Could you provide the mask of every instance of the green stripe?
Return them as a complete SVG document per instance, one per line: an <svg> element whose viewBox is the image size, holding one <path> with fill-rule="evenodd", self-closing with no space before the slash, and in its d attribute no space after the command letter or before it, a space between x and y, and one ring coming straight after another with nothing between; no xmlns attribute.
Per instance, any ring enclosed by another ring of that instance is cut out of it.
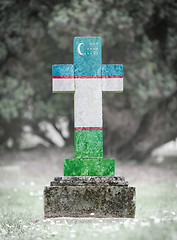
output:
<svg viewBox="0 0 177 240"><path fill-rule="evenodd" d="M75 158L102 158L103 156L103 134L102 130L75 130Z"/></svg>
<svg viewBox="0 0 177 240"><path fill-rule="evenodd" d="M113 159L105 159L101 158L103 159L65 159L64 162L64 176L114 176L115 174L115 160Z"/></svg>
<svg viewBox="0 0 177 240"><path fill-rule="evenodd" d="M111 92L118 93L122 93L124 91L101 91L104 93ZM109 79L108 80L109 82Z"/></svg>

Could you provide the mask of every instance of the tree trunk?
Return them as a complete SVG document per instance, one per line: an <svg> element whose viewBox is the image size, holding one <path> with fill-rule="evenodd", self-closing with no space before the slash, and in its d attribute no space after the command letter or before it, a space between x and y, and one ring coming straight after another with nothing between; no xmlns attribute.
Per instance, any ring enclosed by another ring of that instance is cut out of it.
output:
<svg viewBox="0 0 177 240"><path fill-rule="evenodd" d="M127 113L124 109L117 114L117 117L120 117L122 121L121 123L119 119L117 122L119 123L117 129L113 128L113 125L116 126L115 124L110 125L110 122L106 122L106 126L108 123L107 130L105 136L105 142L106 153L111 153L116 155L119 160L124 160L135 159L138 161L142 161L147 158L153 149L171 140L176 138L177 134L177 89L173 94L162 101L140 118L135 116L134 113L129 110ZM108 108L105 114L113 117L111 112ZM131 125L127 125L129 120L131 124L135 126L133 129ZM111 148L111 151L107 150ZM108 135L107 131L110 132ZM105 118L108 119L108 117Z"/></svg>

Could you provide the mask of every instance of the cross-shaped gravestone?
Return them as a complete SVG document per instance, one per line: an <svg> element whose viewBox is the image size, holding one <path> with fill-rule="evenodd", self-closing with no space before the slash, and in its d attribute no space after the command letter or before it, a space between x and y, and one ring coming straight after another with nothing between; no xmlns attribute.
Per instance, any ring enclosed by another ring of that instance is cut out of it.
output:
<svg viewBox="0 0 177 240"><path fill-rule="evenodd" d="M61 64L52 66L53 90L54 93L63 92L69 92L74 93L74 117L75 151L75 159L64 159L64 176L114 176L115 170L115 159L103 159L103 132L102 125L103 127L102 116L102 92L123 92L123 65L119 64L102 64L101 43L101 37L74 37L74 64Z"/></svg>

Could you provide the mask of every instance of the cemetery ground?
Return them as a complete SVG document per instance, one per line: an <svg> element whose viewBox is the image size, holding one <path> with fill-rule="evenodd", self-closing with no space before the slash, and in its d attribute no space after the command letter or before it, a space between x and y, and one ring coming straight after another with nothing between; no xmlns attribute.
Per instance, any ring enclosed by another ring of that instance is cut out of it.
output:
<svg viewBox="0 0 177 240"><path fill-rule="evenodd" d="M123 175L128 180L130 185L136 187L136 219L96 219L92 218L80 219L71 219L67 218L55 219L43 219L43 188L56 176L61 176L63 172L63 162L64 158L72 157L73 150L62 150L54 148L49 149L43 148L38 148L33 150L17 152L1 152L0 157L0 239L59 239L63 240L74 239L80 240L95 239L152 239L161 240L166 239L177 240L177 163L176 159L169 159L160 163L155 163L154 160L139 164L134 161L130 161L126 163L116 162L116 175ZM93 212L90 217L94 216Z"/></svg>

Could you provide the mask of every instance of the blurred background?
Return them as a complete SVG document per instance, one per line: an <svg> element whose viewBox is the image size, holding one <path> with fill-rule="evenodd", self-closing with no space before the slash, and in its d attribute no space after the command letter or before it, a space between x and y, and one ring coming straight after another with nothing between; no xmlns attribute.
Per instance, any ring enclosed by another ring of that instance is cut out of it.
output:
<svg viewBox="0 0 177 240"><path fill-rule="evenodd" d="M176 239L177 233L177 210L176 206L177 192L177 56L177 0L151 0L147 1L137 0L27 0L0 0L0 233L1 239L69 239L105 239L130 239L149 240L149 236L153 239ZM52 64L73 64L73 40L75 36L101 36L102 42L103 64L123 63L124 67L124 90L122 94L107 93L103 94L104 149L104 157L116 159L116 175L125 177L131 185L136 187L136 218L132 225L125 221L124 228L122 223L111 223L81 224L65 223L58 226L53 222L44 224L37 221L43 218L43 191L45 184L49 184L53 177L63 175L63 159L74 157L73 116L74 98L73 94L52 94Z"/></svg>
<svg viewBox="0 0 177 240"><path fill-rule="evenodd" d="M128 0L119 1L111 0L75 0L71 1L45 0L1 0L0 5L0 149L1 153L31 149L36 147L49 148L54 147L72 152L74 143L73 132L73 94L52 94L51 85L51 64L58 64L73 63L73 37L78 36L102 36L103 63L122 63L124 67L124 92L120 94L109 93L103 94L104 146L104 155L114 156L119 160L133 160L139 162L156 155L159 161L163 161L164 156L169 155L177 159L177 147L175 141L177 134L177 36L177 3L173 0L132 1ZM169 143L163 148L152 151L166 143ZM159 155L159 151L164 154Z"/></svg>

